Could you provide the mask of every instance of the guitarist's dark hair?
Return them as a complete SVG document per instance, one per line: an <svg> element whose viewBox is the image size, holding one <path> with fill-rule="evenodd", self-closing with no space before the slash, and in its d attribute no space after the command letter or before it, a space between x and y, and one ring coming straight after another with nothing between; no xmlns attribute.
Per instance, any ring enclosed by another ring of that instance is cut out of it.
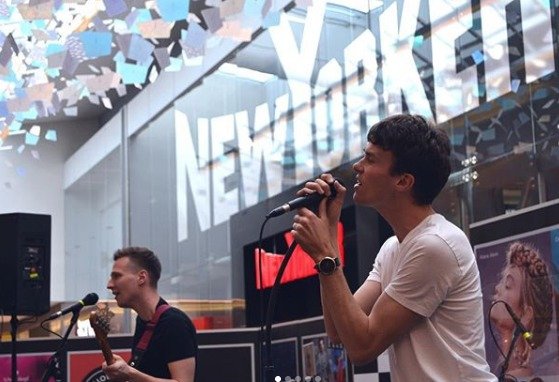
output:
<svg viewBox="0 0 559 382"><path fill-rule="evenodd" d="M157 288L157 284L161 274L161 264L157 256L149 249L145 247L126 247L116 251L113 256L114 261L124 257L128 257L138 267L147 271L150 277L150 285L155 288Z"/></svg>

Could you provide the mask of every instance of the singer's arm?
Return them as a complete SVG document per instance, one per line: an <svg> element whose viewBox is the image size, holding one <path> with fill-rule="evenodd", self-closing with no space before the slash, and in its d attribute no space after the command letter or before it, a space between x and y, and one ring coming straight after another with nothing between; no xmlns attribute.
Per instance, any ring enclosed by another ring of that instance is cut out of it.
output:
<svg viewBox="0 0 559 382"><path fill-rule="evenodd" d="M380 283L373 281L365 281L357 291L353 295L357 303L361 308L365 314L370 315L373 306L380 296L382 291ZM320 288L321 292L321 300L323 309L323 313L326 331L331 341L335 343L340 343L341 341L332 320L328 301L325 297L322 284Z"/></svg>
<svg viewBox="0 0 559 382"><path fill-rule="evenodd" d="M332 337L337 338L342 342L353 364L363 364L371 361L378 356L400 337L411 330L423 317L402 305L384 292L380 293L380 286L378 282L368 281L353 297L341 268L337 268L331 275L319 275L323 304L323 312L327 312L328 328ZM338 249L335 235L330 234L329 224L316 223L318 217L309 210L302 209L296 219L296 228L292 231L297 241L310 256L316 261L324 257L338 257ZM325 200L321 204L319 213L324 217ZM364 302L367 298L371 299L369 303Z"/></svg>
<svg viewBox="0 0 559 382"><path fill-rule="evenodd" d="M320 275L321 285L326 306L323 308L328 311L332 323L352 362L357 365L369 362L377 357L402 335L408 332L423 318L418 314L408 309L394 300L385 293L381 293L368 315L358 301L362 299L354 297L351 293L342 271L338 269L330 276ZM380 285L376 282L366 282L364 288L358 291L360 296L367 294L373 295L380 292Z"/></svg>
<svg viewBox="0 0 559 382"><path fill-rule="evenodd" d="M353 364L367 363L377 357L401 336L411 330L423 317L397 302L385 293L380 293L380 284L376 282L368 282L353 296L341 269L337 268L331 275L320 275L321 292L324 312L328 315L326 324L333 337L338 338L343 344ZM316 214L305 208L300 209L295 217L292 233L299 244L316 262L325 257L337 257L339 252L335 227L339 218L346 189L337 182L335 184L338 194L334 200L323 199ZM329 184L334 180L328 173L313 182L308 182L300 192L318 191L329 195ZM370 303L364 302L370 297Z"/></svg>

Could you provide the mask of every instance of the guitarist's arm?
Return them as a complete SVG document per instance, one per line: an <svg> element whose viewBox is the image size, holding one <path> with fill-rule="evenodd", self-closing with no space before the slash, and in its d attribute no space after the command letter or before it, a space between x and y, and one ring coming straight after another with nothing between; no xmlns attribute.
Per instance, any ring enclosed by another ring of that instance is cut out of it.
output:
<svg viewBox="0 0 559 382"><path fill-rule="evenodd" d="M168 365L171 375L171 379L163 379L153 377L141 372L127 364L119 355L113 355L114 363L107 365L107 362L103 363L103 370L107 375L111 381L148 382L162 382L166 381L185 382L194 382L195 358L193 357L168 363Z"/></svg>

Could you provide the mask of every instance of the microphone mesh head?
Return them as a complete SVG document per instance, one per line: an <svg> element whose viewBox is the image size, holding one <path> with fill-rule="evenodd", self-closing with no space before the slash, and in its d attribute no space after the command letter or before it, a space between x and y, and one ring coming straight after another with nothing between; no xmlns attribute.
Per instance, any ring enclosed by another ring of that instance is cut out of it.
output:
<svg viewBox="0 0 559 382"><path fill-rule="evenodd" d="M89 293L84 297L82 301L84 306L86 306L96 304L99 298L97 294L95 293Z"/></svg>

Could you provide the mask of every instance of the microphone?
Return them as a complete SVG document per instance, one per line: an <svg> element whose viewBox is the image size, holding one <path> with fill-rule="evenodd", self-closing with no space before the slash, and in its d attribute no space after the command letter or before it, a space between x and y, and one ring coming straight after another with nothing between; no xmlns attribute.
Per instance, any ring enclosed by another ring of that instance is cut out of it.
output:
<svg viewBox="0 0 559 382"><path fill-rule="evenodd" d="M286 203L281 206L274 209L267 214L265 218L271 218L279 216L296 209L304 207L308 208L312 208L317 207L319 203L325 196L324 194L320 194L316 192L312 193L304 196L298 197ZM336 181L343 185L343 184L339 179L335 178L333 182L329 184L331 195L330 193L329 199L332 199L336 197L337 193L336 189L334 185Z"/></svg>
<svg viewBox="0 0 559 382"><path fill-rule="evenodd" d="M537 347L533 341L533 334L525 328L521 321L516 315L512 309L507 303L503 301L504 304L509 314L513 320L515 324L520 331L522 336L531 348L534 349Z"/></svg>
<svg viewBox="0 0 559 382"><path fill-rule="evenodd" d="M57 318L70 312L78 312L85 306L93 305L97 302L99 298L96 293L89 293L81 300L68 307L54 313L49 316L46 320L51 320Z"/></svg>

